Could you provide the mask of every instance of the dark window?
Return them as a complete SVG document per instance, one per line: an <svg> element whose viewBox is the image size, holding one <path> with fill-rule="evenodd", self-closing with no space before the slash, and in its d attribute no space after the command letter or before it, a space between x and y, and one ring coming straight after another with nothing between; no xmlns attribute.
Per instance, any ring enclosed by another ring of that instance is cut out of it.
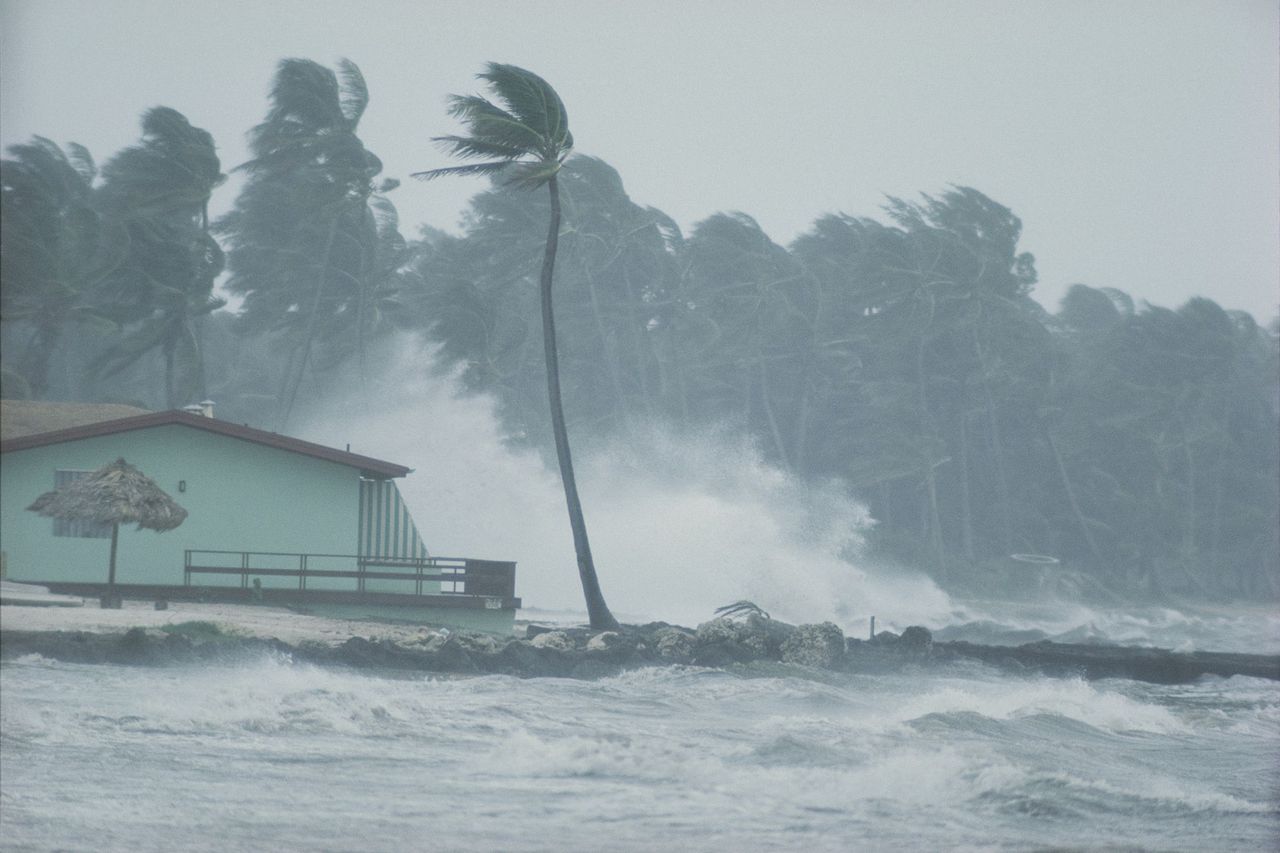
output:
<svg viewBox="0 0 1280 853"><path fill-rule="evenodd" d="M88 521L53 519L53 536L58 537L87 538L110 538L112 528L111 524L100 524ZM89 475L92 471L57 469L55 473L55 488L60 488L74 481Z"/></svg>

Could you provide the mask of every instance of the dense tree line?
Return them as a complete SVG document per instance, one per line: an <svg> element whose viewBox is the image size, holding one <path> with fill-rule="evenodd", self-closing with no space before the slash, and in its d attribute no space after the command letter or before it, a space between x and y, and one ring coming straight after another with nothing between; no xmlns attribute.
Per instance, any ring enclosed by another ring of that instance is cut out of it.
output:
<svg viewBox="0 0 1280 853"><path fill-rule="evenodd" d="M1280 594L1279 325L1262 328L1249 316L1200 297L1175 310L1135 303L1122 291L1075 285L1052 313L1030 297L1037 280L1034 258L1020 246L1021 223L1012 212L972 188L956 187L916 200L890 199L876 216L824 215L787 247L774 242L746 213L719 213L683 232L667 215L630 200L616 171L598 159L577 155L557 175L563 214L555 285L564 411L573 430L607 435L653 419L688 425L729 422L752 434L771 461L799 478L841 477L872 508L874 548L959 586L1001 575L1013 553L1047 554L1114 590L1256 596ZM322 396L343 375L370 375L369 348L396 329L416 330L434 340L470 388L495 395L511 434L550 438L537 287L550 199L498 183L475 196L456 235L427 228L406 242L387 194L395 187L356 133L369 92L353 63L334 70L289 59L278 70L264 122L251 131L252 156L235 207L213 224L206 204L223 177L210 138L172 109L148 111L140 142L96 168L87 150L39 139L11 149L3 164L3 363L5 396L126 401L161 408L214 397L228 418L283 429L298 400ZM219 275L237 310L222 310L213 284Z"/></svg>

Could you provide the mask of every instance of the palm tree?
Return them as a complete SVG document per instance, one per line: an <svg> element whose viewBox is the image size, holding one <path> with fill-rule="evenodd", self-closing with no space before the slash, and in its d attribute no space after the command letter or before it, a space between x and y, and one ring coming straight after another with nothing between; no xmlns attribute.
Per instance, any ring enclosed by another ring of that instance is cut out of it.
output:
<svg viewBox="0 0 1280 853"><path fill-rule="evenodd" d="M97 169L87 149L72 142L65 151L47 138L35 137L29 142L7 148L10 158L0 162L0 305L0 319L6 324L5 332L12 335L14 323L31 335L18 351L14 373L22 378L33 396L40 399L50 390L50 364L64 342L64 333L72 324L101 322L101 311L94 294L101 282L123 259L123 241L94 205L93 196Z"/></svg>
<svg viewBox="0 0 1280 853"><path fill-rule="evenodd" d="M123 371L157 348L164 357L164 401L169 409L204 397L204 361L199 341L202 318L226 304L213 295L214 282L223 269L223 251L209 233L207 210L212 191L224 181L212 136L169 107L155 107L142 115L142 141L116 154L102 169L103 184L98 190L98 206L121 226L127 247L123 263L104 281L99 300L123 331L97 362L94 374L105 377Z"/></svg>
<svg viewBox="0 0 1280 853"><path fill-rule="evenodd" d="M279 394L278 429L286 426L304 379L333 367L355 349L363 362L366 338L376 314L370 309L376 288L372 278L379 239L390 237L379 229L379 213L370 205L390 206L376 197L395 182L373 183L383 165L358 136L358 125L369 102L369 91L360 69L351 60L339 60L337 73L308 59L284 59L277 67L266 120L250 131L251 160L236 168L248 176L232 211L219 219L214 229L227 237L228 290L244 298L240 322L245 333L275 333L288 350Z"/></svg>
<svg viewBox="0 0 1280 853"><path fill-rule="evenodd" d="M560 227L561 212L557 175L574 147L564 104L553 88L536 74L512 65L491 63L477 77L487 83L501 105L479 96L451 96L449 112L466 126L469 136L450 135L434 138L446 151L464 159L479 159L484 161L414 173L414 177L426 180L448 175L500 175L508 183L525 189L549 188L551 210L540 278L541 309L548 391L555 444L568 509L580 576L592 628L616 630L619 626L605 602L598 581L577 489L562 407L552 297L552 287Z"/></svg>

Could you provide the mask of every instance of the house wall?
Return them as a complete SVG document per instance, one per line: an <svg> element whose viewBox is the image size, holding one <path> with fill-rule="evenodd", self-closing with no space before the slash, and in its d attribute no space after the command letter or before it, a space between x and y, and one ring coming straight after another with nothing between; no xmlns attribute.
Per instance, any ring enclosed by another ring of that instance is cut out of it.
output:
<svg viewBox="0 0 1280 853"><path fill-rule="evenodd" d="M11 580L106 582L110 539L53 537L53 521L25 510L38 495L54 488L54 469L94 470L121 457L148 475L190 513L177 529L162 533L121 526L117 562L117 582L124 584L183 584L184 548L350 555L357 554L359 471L346 466L176 424L172 424L5 453L0 461L0 547L6 554L7 575ZM206 575L192 581L199 585L239 585L239 577ZM352 580L308 580L308 588L351 589ZM263 578L263 586L297 585L295 580ZM354 568L311 561L310 568ZM295 568L298 562L281 560L280 568ZM179 480L187 484L180 493Z"/></svg>

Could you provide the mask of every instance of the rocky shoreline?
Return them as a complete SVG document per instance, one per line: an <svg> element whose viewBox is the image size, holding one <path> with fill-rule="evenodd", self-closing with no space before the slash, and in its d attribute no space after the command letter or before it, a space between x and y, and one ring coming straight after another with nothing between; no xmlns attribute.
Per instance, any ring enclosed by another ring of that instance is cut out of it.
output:
<svg viewBox="0 0 1280 853"><path fill-rule="evenodd" d="M1162 649L1040 642L1016 646L990 646L964 642L935 643L928 629L910 626L899 635L884 631L867 641L849 638L832 622L794 626L753 613L744 617L719 617L692 629L659 622L624 627L619 633L530 624L524 638L500 638L492 635L426 628L396 639L353 636L339 642L299 641L295 642L225 631L212 622L197 621L112 632L0 629L0 658L11 659L31 654L66 662L159 665L231 661L269 654L316 665L463 675L502 674L520 677L599 678L646 666L686 665L750 671L871 673L980 663L1015 672L1091 678L1117 677L1166 684L1185 683L1207 675L1226 677L1234 675L1280 680L1280 656L1203 652L1181 653Z"/></svg>

